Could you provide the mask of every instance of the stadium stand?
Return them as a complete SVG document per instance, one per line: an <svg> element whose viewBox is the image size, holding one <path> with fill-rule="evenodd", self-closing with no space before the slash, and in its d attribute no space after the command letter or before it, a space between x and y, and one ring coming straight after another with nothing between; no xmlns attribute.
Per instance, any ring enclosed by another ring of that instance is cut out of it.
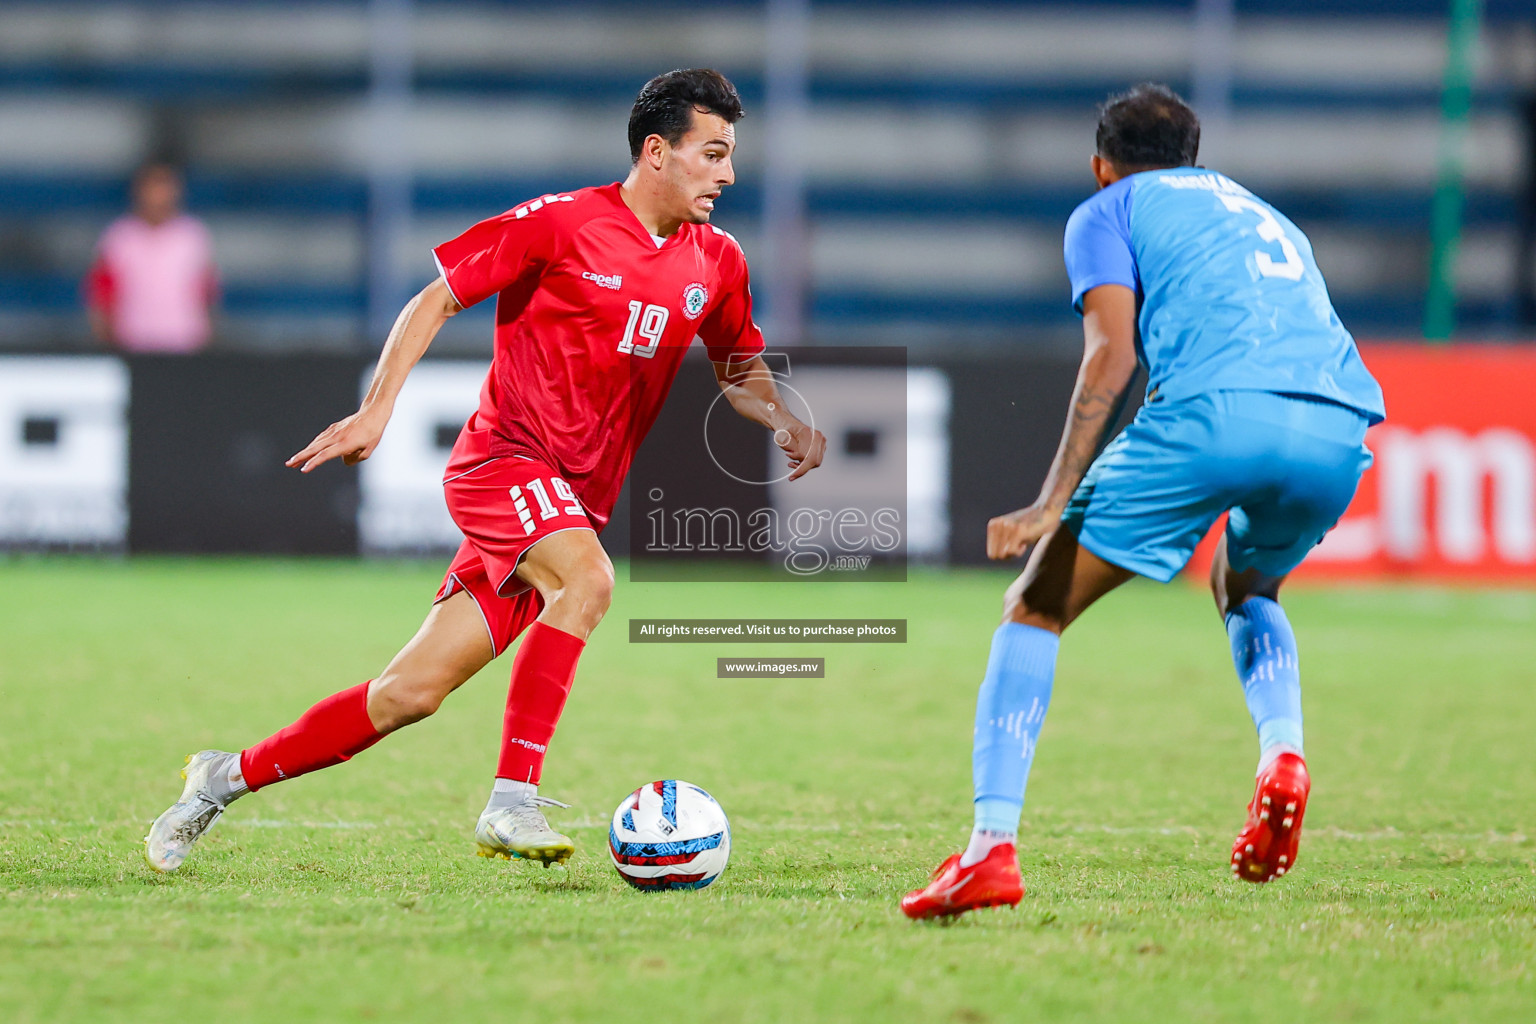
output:
<svg viewBox="0 0 1536 1024"><path fill-rule="evenodd" d="M0 349L71 349L87 345L77 289L98 230L121 205L132 167L151 154L185 161L192 207L212 226L227 292L220 341L233 349L353 351L366 346L366 212L368 39L366 3L195 2L0 3ZM870 3L815 4L810 127L802 146L809 179L811 332L822 341L891 341L924 348L1069 340L1073 325L1060 258L1060 226L1087 190L1093 104L1109 91L1151 77L1189 88L1192 48L1190 3ZM1414 336L1421 316L1444 47L1444 4L1420 0L1299 0L1282 6L1239 0L1231 120L1207 139L1207 159L1286 209L1311 235L1343 317L1358 334ZM418 0L415 40L416 92L403 142L414 168L414 243L395 256L412 281L432 273L427 247L474 220L546 191L611 180L625 172L623 122L636 87L658 69L710 62L738 80L750 109L761 108L764 28L760 4L474 3L467 0ZM1514 312L1514 203L1525 169L1517 95L1536 44L1521 0L1488 0L1468 153L1466 227L1458 269L1463 329L1489 334L1511 329ZM761 136L744 123L740 183L718 216L754 255L760 202ZM489 348L483 310L454 321L442 349L472 354Z"/></svg>

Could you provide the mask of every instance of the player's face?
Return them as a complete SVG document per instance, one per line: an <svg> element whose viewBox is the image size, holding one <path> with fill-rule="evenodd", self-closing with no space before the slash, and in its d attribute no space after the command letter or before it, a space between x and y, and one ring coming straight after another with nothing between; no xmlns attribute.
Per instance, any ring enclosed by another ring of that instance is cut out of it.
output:
<svg viewBox="0 0 1536 1024"><path fill-rule="evenodd" d="M734 126L718 115L694 110L691 130L674 146L667 146L661 172L673 208L672 213L684 222L707 223L723 188L734 183L733 155L735 146Z"/></svg>
<svg viewBox="0 0 1536 1024"><path fill-rule="evenodd" d="M153 224L163 223L176 215L180 209L182 198L182 185L180 177L173 169L166 167L152 167L142 173L134 183L133 202L135 210L141 218Z"/></svg>

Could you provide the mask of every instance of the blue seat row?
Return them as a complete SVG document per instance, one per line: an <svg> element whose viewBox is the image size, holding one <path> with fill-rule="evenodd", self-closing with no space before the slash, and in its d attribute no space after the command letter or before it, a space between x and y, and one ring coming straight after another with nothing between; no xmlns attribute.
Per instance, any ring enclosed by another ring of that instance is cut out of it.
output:
<svg viewBox="0 0 1536 1024"><path fill-rule="evenodd" d="M992 182L971 186L929 186L864 184L811 186L807 193L810 214L996 217L1059 227L1090 190L1086 177L1079 185ZM367 205L367 184L361 176L342 174L255 175L210 173L193 167L188 176L188 205L197 212L364 213ZM1267 188L1264 195L1295 220L1408 231L1427 231L1431 196L1429 189L1364 186L1344 188ZM23 215L67 211L109 216L123 207L128 183L117 175L59 175L0 173L0 209ZM599 182L584 175L551 176L538 178L419 178L414 189L415 208L422 213L455 213L472 219L498 212L536 195ZM1515 198L1505 191L1473 190L1466 196L1465 219L1469 226L1507 224L1515 214ZM759 188L745 180L730 191L726 211L756 211L762 202Z"/></svg>

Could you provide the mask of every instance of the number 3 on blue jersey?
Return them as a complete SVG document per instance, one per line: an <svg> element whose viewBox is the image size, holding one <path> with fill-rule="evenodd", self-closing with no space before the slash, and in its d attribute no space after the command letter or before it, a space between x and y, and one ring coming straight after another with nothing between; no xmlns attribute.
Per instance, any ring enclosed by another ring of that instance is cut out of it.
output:
<svg viewBox="0 0 1536 1024"><path fill-rule="evenodd" d="M1276 262L1271 255L1261 249L1255 251L1256 265L1261 276L1282 278L1294 281L1300 280L1306 267L1295 245L1286 235L1283 227L1266 206L1249 197L1217 192L1216 196L1229 211L1236 213L1247 211L1257 214L1261 220L1256 234L1265 242L1279 242L1284 261Z"/></svg>

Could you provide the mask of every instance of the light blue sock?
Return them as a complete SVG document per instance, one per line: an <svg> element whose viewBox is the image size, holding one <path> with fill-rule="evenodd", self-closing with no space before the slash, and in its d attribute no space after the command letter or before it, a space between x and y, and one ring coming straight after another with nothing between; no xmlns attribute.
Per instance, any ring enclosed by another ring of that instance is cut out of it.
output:
<svg viewBox="0 0 1536 1024"><path fill-rule="evenodd" d="M976 832L1016 834L1023 805L1027 779L1039 734L1050 700L1059 637L1045 629L1008 621L995 631L986 672L978 694L973 744L974 821Z"/></svg>
<svg viewBox="0 0 1536 1024"><path fill-rule="evenodd" d="M1287 749L1303 755L1303 725L1296 639L1284 611L1276 601L1262 597L1251 597L1227 615L1226 622L1234 664L1243 686L1247 705L1258 732L1260 749L1260 770L1279 753Z"/></svg>

